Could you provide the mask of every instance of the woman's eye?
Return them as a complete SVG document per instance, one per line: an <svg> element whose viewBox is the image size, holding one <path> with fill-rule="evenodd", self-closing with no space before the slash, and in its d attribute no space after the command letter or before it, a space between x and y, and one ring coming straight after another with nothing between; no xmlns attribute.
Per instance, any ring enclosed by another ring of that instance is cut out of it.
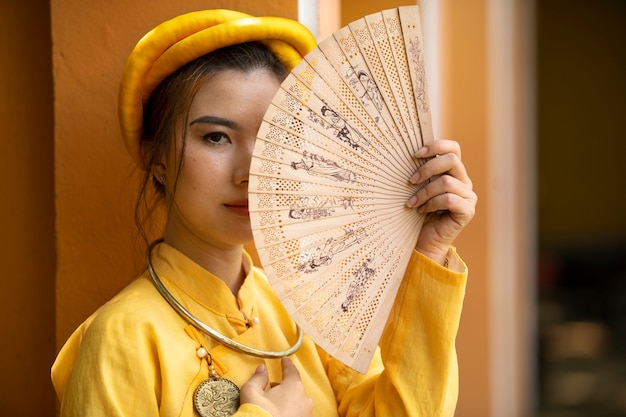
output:
<svg viewBox="0 0 626 417"><path fill-rule="evenodd" d="M212 144L218 144L227 143L230 141L228 136L226 134L218 132L213 132L203 136L203 140Z"/></svg>

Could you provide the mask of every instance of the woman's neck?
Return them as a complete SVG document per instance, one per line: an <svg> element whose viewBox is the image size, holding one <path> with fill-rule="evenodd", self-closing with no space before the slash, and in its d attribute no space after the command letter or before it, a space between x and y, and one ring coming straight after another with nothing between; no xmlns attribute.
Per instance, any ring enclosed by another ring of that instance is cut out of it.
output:
<svg viewBox="0 0 626 417"><path fill-rule="evenodd" d="M223 281L230 289L236 297L240 288L244 281L248 271L244 264L243 257L243 245L236 245L225 247L217 247L206 244L199 244L194 242L173 237L166 234L164 237L165 242L179 251L209 272Z"/></svg>

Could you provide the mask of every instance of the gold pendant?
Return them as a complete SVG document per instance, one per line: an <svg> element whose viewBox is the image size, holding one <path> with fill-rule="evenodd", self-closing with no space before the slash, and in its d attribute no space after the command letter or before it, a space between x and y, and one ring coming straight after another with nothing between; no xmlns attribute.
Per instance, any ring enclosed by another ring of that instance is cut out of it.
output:
<svg viewBox="0 0 626 417"><path fill-rule="evenodd" d="M239 398L239 388L235 383L225 378L218 377L204 380L197 388L194 395L194 405L197 412L203 417L229 417L237 411L240 403Z"/></svg>

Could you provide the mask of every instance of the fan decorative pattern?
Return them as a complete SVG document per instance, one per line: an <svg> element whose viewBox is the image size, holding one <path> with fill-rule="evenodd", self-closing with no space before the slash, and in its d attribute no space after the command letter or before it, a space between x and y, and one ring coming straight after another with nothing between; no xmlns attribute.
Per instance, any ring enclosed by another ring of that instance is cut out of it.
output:
<svg viewBox="0 0 626 417"><path fill-rule="evenodd" d="M432 128L426 83L419 10L417 6L405 6L369 15L344 27L322 42L292 70L273 99L259 131L251 164L249 188L250 216L255 243L261 262L279 298L294 319L313 340L330 354L360 372L366 372L378 343L424 219L416 210L407 208L405 203L419 188L408 181L421 162L413 156L419 148L433 140Z"/></svg>

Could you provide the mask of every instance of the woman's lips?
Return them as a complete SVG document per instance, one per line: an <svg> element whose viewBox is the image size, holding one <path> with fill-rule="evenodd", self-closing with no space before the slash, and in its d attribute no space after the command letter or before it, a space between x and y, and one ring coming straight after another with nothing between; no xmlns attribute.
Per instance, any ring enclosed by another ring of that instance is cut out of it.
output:
<svg viewBox="0 0 626 417"><path fill-rule="evenodd" d="M248 200L240 200L242 201L237 201L228 203L223 205L228 209L228 210L237 215L247 217L249 216L248 204Z"/></svg>

